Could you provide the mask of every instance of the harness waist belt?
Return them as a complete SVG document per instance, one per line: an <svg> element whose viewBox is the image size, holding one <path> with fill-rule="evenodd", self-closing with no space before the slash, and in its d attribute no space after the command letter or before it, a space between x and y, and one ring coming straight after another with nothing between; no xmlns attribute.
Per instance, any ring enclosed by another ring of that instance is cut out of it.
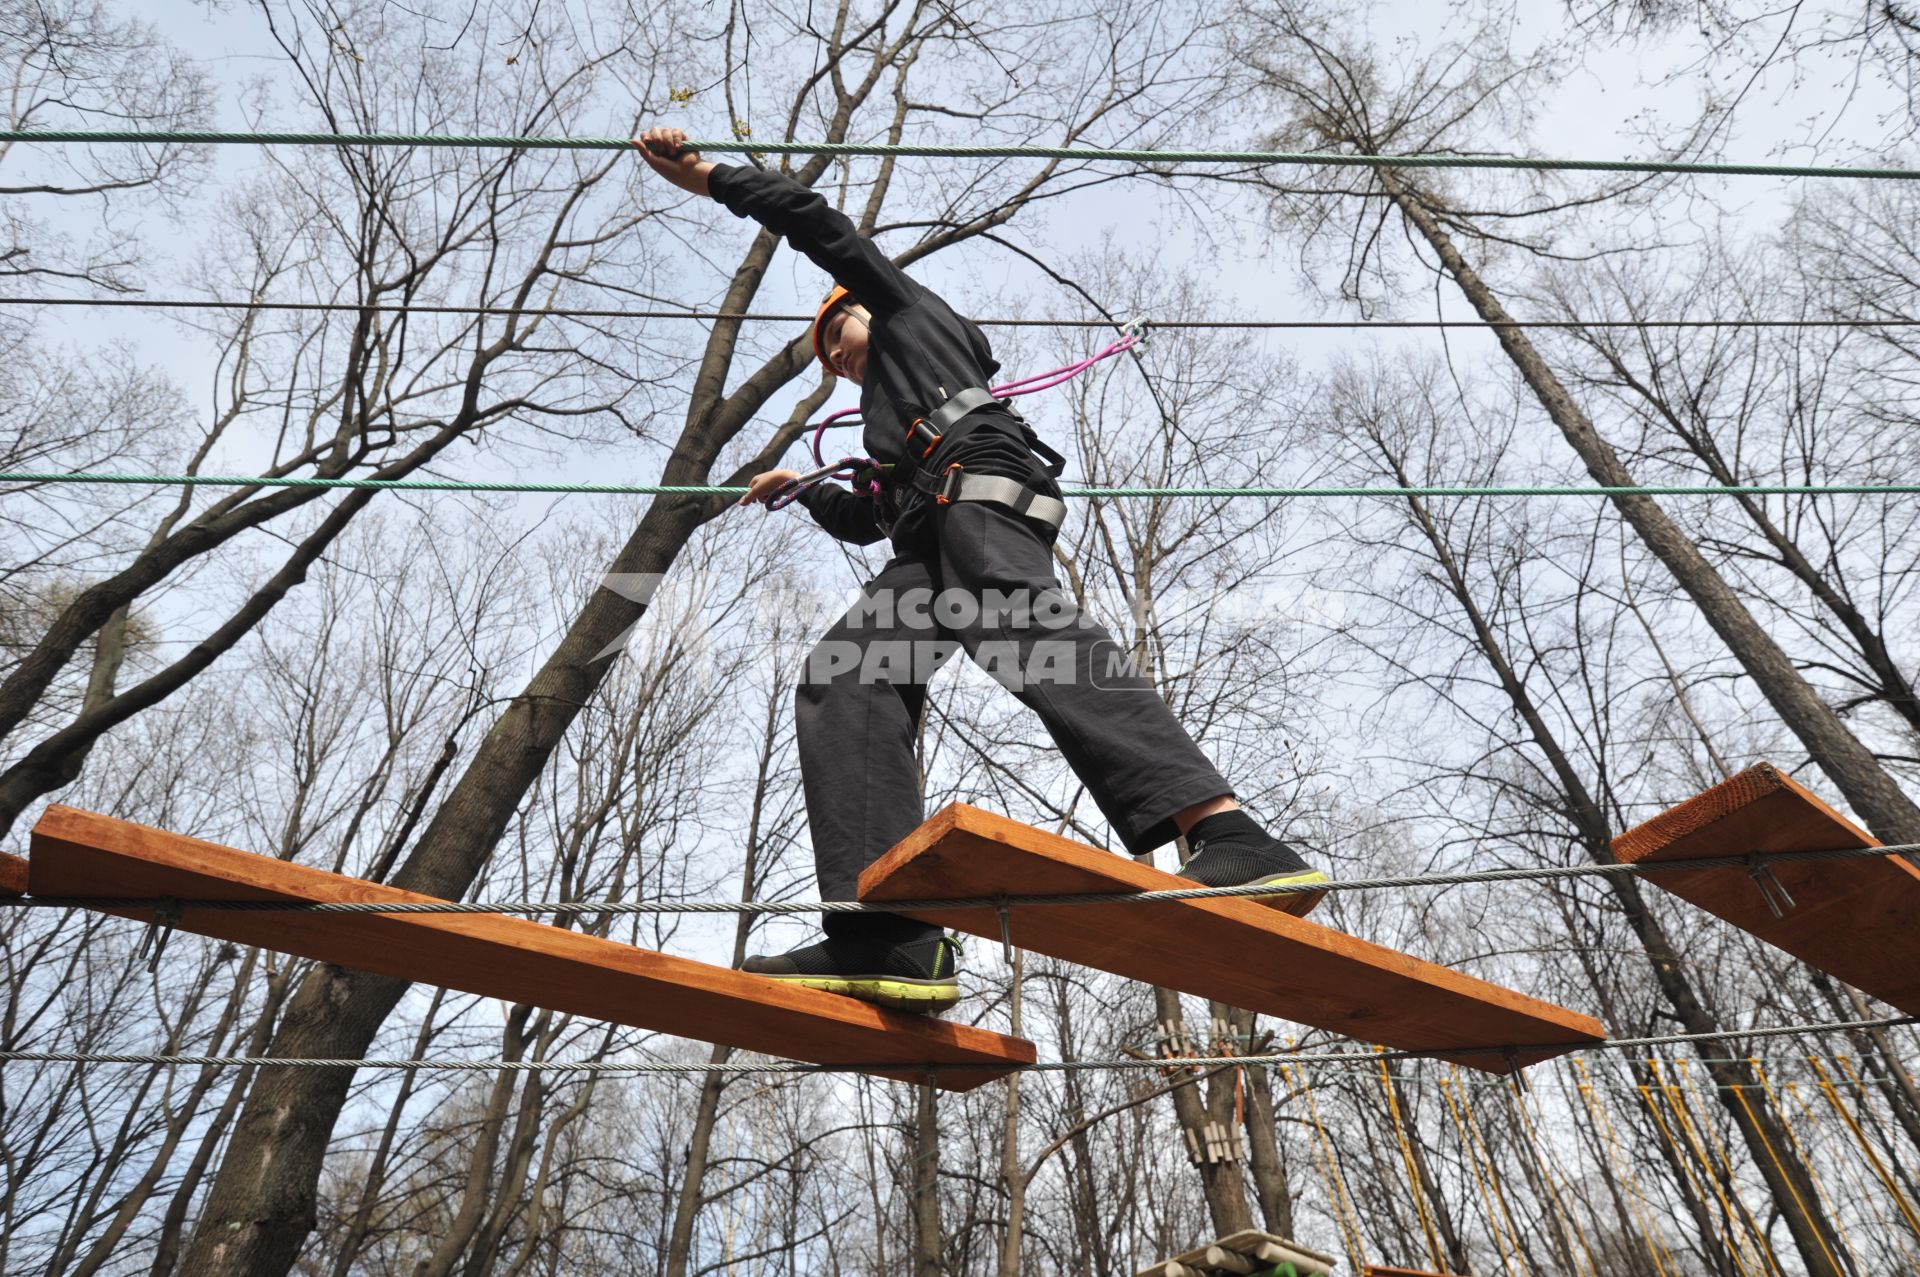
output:
<svg viewBox="0 0 1920 1277"><path fill-rule="evenodd" d="M969 475L958 465L948 470L944 481L935 492L935 500L941 504L970 501L1005 505L1022 515L1045 523L1057 530L1062 526L1068 511L1064 502L1041 493L1019 480L999 476Z"/></svg>

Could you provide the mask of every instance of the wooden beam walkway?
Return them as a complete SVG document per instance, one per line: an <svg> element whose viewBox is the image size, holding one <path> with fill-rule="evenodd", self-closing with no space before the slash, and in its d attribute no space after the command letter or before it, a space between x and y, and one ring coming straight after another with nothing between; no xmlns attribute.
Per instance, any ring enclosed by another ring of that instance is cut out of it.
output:
<svg viewBox="0 0 1920 1277"><path fill-rule="evenodd" d="M1253 899L1218 898L1175 901L1027 907L1010 910L1011 941L1033 951L1396 1049L1438 1053L1484 1071L1503 1073L1604 1040L1605 1028L1590 1017L1290 915ZM963 804L951 804L862 874L859 895L865 901L1144 891L1193 887L1194 883L1119 855L1081 844ZM956 929L995 939L1001 937L1000 915L990 907L914 914Z"/></svg>
<svg viewBox="0 0 1920 1277"><path fill-rule="evenodd" d="M939 1065L934 1081L945 1090L970 1090L1036 1058L1033 1043L974 1027L880 1008L859 1001L515 917L477 914L403 915L183 910L175 924L178 929L400 978L816 1064L876 1066L871 1072L920 1083L929 1079L923 1065ZM63 806L53 806L32 831L27 883L33 896L230 900L429 902L429 897ZM152 911L108 910L127 917L150 920Z"/></svg>
<svg viewBox="0 0 1920 1277"><path fill-rule="evenodd" d="M1909 1014L1920 1014L1920 870L1897 854L1824 861L1775 862L1765 866L1679 870L1646 875L1648 881ZM1882 845L1785 773L1763 762L1618 836L1611 848L1621 863L1646 864L1663 860L1787 851L1839 850Z"/></svg>

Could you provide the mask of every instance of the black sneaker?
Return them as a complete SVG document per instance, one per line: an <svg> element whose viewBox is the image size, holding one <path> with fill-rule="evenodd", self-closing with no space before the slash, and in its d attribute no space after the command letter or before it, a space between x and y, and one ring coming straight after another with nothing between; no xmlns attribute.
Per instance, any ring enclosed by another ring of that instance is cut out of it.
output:
<svg viewBox="0 0 1920 1277"><path fill-rule="evenodd" d="M938 929L925 938L903 941L886 937L829 935L821 941L777 956L749 956L741 970L902 1010L939 1014L959 1002L959 943Z"/></svg>
<svg viewBox="0 0 1920 1277"><path fill-rule="evenodd" d="M1253 885L1289 886L1329 882L1327 875L1307 865L1289 843L1271 836L1241 810L1232 810L1197 821L1186 836L1192 856L1178 874L1200 885L1218 887ZM1295 916L1303 917L1319 905L1327 893L1293 891L1253 899Z"/></svg>

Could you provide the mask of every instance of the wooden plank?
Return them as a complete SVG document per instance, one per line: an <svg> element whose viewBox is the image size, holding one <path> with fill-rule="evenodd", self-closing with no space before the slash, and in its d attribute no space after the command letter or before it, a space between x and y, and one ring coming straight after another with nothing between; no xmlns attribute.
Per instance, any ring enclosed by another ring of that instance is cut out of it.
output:
<svg viewBox="0 0 1920 1277"><path fill-rule="evenodd" d="M1292 916L1250 899L1203 900L1036 907L1012 911L1012 941L1033 951L1399 1049L1422 1052L1468 1047L1514 1047L1516 1062L1524 1066L1605 1039L1597 1020ZM1013 894L1065 894L1191 887L1192 882L1122 857L957 803L938 813L861 875L859 898L874 902ZM918 913L914 916L998 940L1000 919L991 907ZM1503 1050L1448 1056L1491 1073L1511 1071Z"/></svg>
<svg viewBox="0 0 1920 1277"><path fill-rule="evenodd" d="M186 909L177 925L183 930L397 977L813 1063L841 1065L903 1065L871 1071L911 1081L926 1081L927 1073L909 1065L969 1066L936 1073L937 1086L967 1091L1036 1058L1033 1043L981 1029L910 1014L515 917L488 915L417 915L257 913ZM31 836L30 889L36 895L335 901L427 902L433 898L66 807L53 806L40 819ZM150 911L116 911L124 916L148 919Z"/></svg>
<svg viewBox="0 0 1920 1277"><path fill-rule="evenodd" d="M0 896L19 896L26 893L28 884L28 861L24 858L5 853L0 853Z"/></svg>
<svg viewBox="0 0 1920 1277"><path fill-rule="evenodd" d="M1774 863L1770 871L1796 904L1777 918L1744 866L1648 874L1647 880L1908 1013L1920 1014L1920 870L1900 856ZM1611 848L1617 860L1630 863L1779 851L1833 850L1881 845L1785 773L1763 762L1615 838Z"/></svg>

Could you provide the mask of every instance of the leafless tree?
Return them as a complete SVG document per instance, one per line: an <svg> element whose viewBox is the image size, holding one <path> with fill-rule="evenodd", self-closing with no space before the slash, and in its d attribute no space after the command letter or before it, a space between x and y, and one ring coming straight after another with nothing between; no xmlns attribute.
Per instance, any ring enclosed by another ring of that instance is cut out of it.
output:
<svg viewBox="0 0 1920 1277"><path fill-rule="evenodd" d="M1333 35L1325 20L1288 7L1268 16L1269 54L1253 53L1259 74L1291 121L1275 140L1364 153L1435 153L1467 141L1475 114L1513 94L1545 68L1494 58L1481 65L1463 43L1422 62L1398 85L1384 86L1368 53ZM1920 840L1920 810L1869 749L1810 684L1721 574L1654 497L1617 493L1609 498L1740 662L1749 678L1867 824L1891 842ZM1395 169L1334 170L1314 180L1346 192L1370 228L1397 214L1406 237L1423 253L1421 268L1453 281L1478 316L1496 326L1494 337L1594 481L1609 488L1634 488L1636 477L1458 245L1461 238L1493 245L1518 243L1505 221L1543 213L1538 204L1480 214L1469 197L1448 195ZM1390 269L1368 233L1353 236L1374 271ZM1283 191L1281 208L1301 197Z"/></svg>
<svg viewBox="0 0 1920 1277"><path fill-rule="evenodd" d="M607 667L595 657L640 615L643 604L603 590L588 603L526 689L495 718L472 761L401 863L394 880L415 890L454 896L465 890L534 779L600 681ZM309 1225L314 1180L344 1091L338 1079L285 1077L256 1084L232 1141L188 1258L207 1272L283 1270ZM922 106L906 89L918 50L953 39L954 21L945 9L889 9L869 20L843 5L821 37L822 67L793 81L781 133L787 138L822 130L829 140L845 139L855 127L898 131L947 108ZM1049 76L1010 91L1044 111L1045 128L1071 137L1110 136L1129 127L1164 130L1211 91L1161 79L1181 54L1172 32L1131 28L1124 14L1104 13L1095 21L1115 38L1096 78L1060 83ZM797 340L775 348L730 391L724 389L742 350L740 323L728 321L715 328L696 372L684 427L660 476L667 484L706 483L725 450L775 392L805 369L805 348ZM908 263L1004 224L1038 199L1075 182L1073 167L1051 161L1025 173L1006 165L985 165L972 184L942 183L926 211L903 220L923 234L900 258ZM327 970L294 995L275 1049L359 1055L405 987L399 982ZM669 570L693 529L726 509L726 499L666 496L653 502L611 570L651 578ZM763 232L726 276L722 309L743 310L758 291L775 254L776 242ZM782 453L827 388L808 396L735 478ZM859 214L864 227L877 230L897 174L891 163L880 165ZM793 169L801 182L818 183L831 167L823 156ZM726 39L745 34L730 22Z"/></svg>

